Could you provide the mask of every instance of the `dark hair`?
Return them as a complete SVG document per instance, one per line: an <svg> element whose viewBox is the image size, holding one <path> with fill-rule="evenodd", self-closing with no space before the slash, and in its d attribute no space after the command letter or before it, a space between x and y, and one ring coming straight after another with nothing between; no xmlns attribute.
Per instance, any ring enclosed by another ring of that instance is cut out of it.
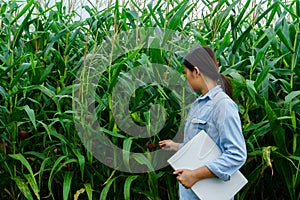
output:
<svg viewBox="0 0 300 200"><path fill-rule="evenodd" d="M227 77L220 73L219 72L219 68L214 52L208 47L201 46L199 47L194 49L188 54L186 56L184 60L184 64L189 70L193 71L196 66L201 72L202 73L213 80L217 82L221 82L221 85L223 89L228 96L233 99L232 91L232 87L230 82Z"/></svg>

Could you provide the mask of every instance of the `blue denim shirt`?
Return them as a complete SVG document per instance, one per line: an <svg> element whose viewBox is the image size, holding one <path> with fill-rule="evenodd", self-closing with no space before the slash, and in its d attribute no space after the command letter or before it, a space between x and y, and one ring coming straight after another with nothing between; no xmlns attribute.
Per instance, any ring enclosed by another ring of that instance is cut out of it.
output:
<svg viewBox="0 0 300 200"><path fill-rule="evenodd" d="M222 88L218 85L209 91L206 95L198 97L192 104L187 118L185 123L184 136L184 142L179 145L180 148L202 130L205 130L215 142L222 151L222 155L218 158L210 162L205 164L210 170L213 173L219 178L225 181L229 180L231 175L237 171L245 162L247 155L245 141L242 132L241 123L236 103L224 92ZM185 189L180 183L180 200L189 200L198 199L196 195L189 189Z"/></svg>

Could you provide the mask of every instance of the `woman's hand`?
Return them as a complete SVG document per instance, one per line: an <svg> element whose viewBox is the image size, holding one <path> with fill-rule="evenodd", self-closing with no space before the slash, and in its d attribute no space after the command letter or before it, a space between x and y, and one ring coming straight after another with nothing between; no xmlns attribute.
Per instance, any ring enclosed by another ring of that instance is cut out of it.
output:
<svg viewBox="0 0 300 200"><path fill-rule="evenodd" d="M173 174L177 174L177 177L176 177L179 182L186 188L187 188L187 189L192 187L198 180L194 171L195 170L184 169L180 169L175 171L174 170Z"/></svg>
<svg viewBox="0 0 300 200"><path fill-rule="evenodd" d="M171 140L162 140L164 141L160 141L159 144L160 148L164 150L173 151L178 151L179 145L179 143L177 143Z"/></svg>
<svg viewBox="0 0 300 200"><path fill-rule="evenodd" d="M185 169L179 169L173 172L173 174L177 174L177 180L186 188L191 188L196 182L206 178L216 177L215 176L206 166L202 166L202 167L193 170Z"/></svg>

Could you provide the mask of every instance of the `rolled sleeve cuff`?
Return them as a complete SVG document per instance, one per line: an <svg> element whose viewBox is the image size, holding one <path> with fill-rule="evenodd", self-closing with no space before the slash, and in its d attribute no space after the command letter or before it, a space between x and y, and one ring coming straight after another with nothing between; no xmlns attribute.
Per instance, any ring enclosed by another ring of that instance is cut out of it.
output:
<svg viewBox="0 0 300 200"><path fill-rule="evenodd" d="M213 174L224 181L226 181L230 180L230 175L228 174L226 174L219 169L221 168L215 167L217 166L212 163L209 163L205 165Z"/></svg>

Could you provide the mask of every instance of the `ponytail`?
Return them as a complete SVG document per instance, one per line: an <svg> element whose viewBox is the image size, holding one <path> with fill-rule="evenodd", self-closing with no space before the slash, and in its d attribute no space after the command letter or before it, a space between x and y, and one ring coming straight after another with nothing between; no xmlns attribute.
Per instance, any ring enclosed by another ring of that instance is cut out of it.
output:
<svg viewBox="0 0 300 200"><path fill-rule="evenodd" d="M233 100L232 87L231 83L230 82L227 77L220 73L222 81L222 84L221 85L225 93Z"/></svg>

